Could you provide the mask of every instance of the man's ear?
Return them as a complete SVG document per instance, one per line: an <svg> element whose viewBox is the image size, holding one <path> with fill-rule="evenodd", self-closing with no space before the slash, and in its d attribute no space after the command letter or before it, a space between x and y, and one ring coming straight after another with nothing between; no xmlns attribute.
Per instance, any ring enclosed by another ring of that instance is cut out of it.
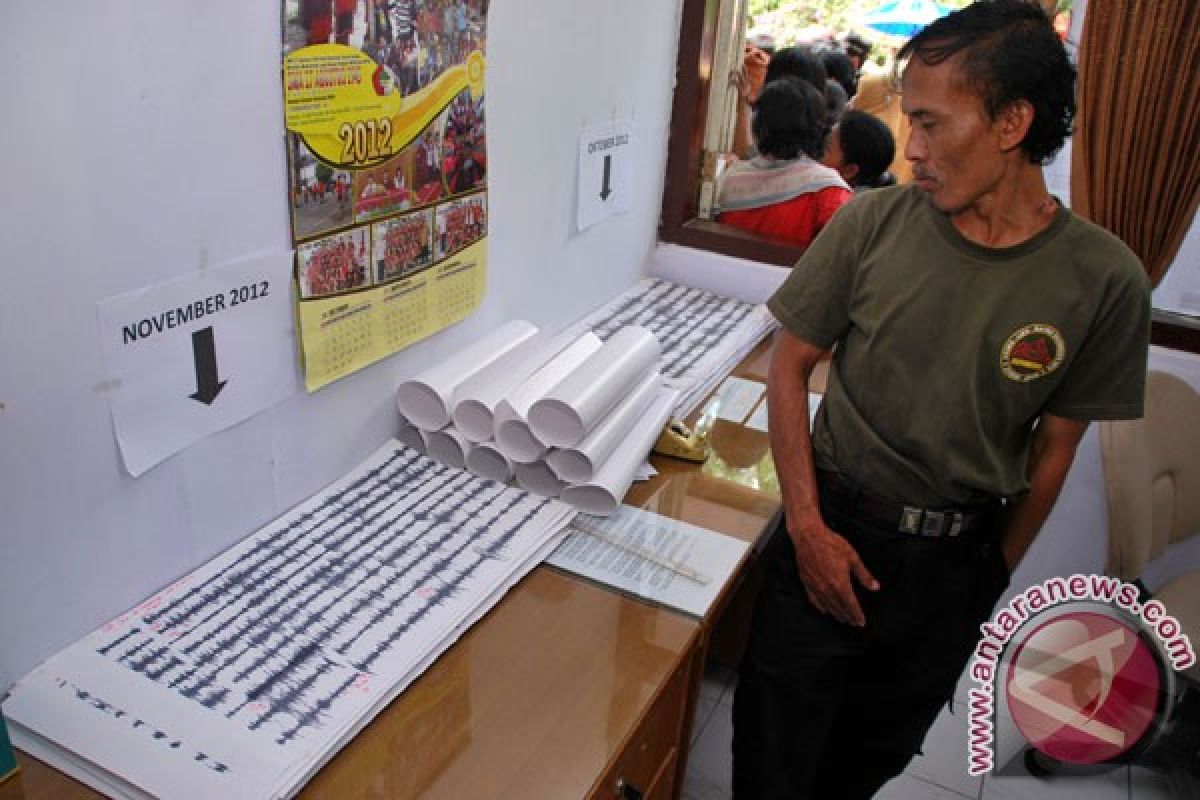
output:
<svg viewBox="0 0 1200 800"><path fill-rule="evenodd" d="M859 165L851 163L846 163L837 169L839 173L846 183L853 185L853 181L859 172L860 170Z"/></svg>
<svg viewBox="0 0 1200 800"><path fill-rule="evenodd" d="M1025 99L1019 99L1010 103L1001 111L997 120L1000 146L1003 151L1008 152L1019 147L1024 140L1034 120L1035 111L1031 103Z"/></svg>

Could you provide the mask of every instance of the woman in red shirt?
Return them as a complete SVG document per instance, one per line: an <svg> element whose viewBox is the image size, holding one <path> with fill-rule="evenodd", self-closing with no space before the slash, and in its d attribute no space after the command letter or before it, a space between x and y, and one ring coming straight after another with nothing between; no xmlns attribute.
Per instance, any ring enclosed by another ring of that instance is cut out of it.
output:
<svg viewBox="0 0 1200 800"><path fill-rule="evenodd" d="M803 248L807 247L838 208L852 197L853 193L837 171L820 164L829 127L824 97L807 82L790 76L767 83L755 103L752 130L759 155L752 159L735 163L720 176L717 188L717 221L778 239Z"/></svg>

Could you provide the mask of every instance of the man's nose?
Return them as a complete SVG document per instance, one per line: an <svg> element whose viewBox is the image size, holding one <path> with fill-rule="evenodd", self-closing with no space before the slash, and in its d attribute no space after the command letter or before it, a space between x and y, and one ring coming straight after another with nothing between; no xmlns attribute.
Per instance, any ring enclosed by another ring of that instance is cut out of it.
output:
<svg viewBox="0 0 1200 800"><path fill-rule="evenodd" d="M923 139L918 130L914 128L910 133L904 149L904 155L907 160L911 162L917 162L923 160L926 156L926 148Z"/></svg>

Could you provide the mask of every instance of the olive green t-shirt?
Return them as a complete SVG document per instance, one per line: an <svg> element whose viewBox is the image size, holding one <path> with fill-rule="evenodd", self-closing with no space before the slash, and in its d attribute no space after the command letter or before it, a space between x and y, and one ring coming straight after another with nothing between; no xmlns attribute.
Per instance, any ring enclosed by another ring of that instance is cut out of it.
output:
<svg viewBox="0 0 1200 800"><path fill-rule="evenodd" d="M1033 425L1042 412L1079 420L1135 418L1141 415L1149 331L1150 287L1138 259L1115 236L1061 208L1049 228L1013 248L987 248L969 241L912 185L867 192L841 208L767 305L786 328L801 339L825 349L836 344L827 389L812 435L816 465L834 470L891 499L928 507L966 504L989 497L1017 495L1028 489L1025 473Z"/></svg>

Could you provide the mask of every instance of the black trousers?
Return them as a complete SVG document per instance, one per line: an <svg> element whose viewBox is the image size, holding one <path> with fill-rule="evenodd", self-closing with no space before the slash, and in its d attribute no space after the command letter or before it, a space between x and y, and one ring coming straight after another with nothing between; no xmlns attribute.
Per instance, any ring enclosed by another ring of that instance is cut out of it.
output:
<svg viewBox="0 0 1200 800"><path fill-rule="evenodd" d="M863 520L823 492L821 502L825 522L849 541L882 587L877 592L856 589L866 617L865 629L845 625L813 608L798 577L793 545L784 530L777 531L768 550L768 575L759 598L734 698L733 775L734 797L738 800L865 800L903 769L920 748L925 735L946 702L981 635L979 629L1008 584L1008 574L998 543L1002 513L982 528L955 538L934 539L902 533Z"/></svg>

